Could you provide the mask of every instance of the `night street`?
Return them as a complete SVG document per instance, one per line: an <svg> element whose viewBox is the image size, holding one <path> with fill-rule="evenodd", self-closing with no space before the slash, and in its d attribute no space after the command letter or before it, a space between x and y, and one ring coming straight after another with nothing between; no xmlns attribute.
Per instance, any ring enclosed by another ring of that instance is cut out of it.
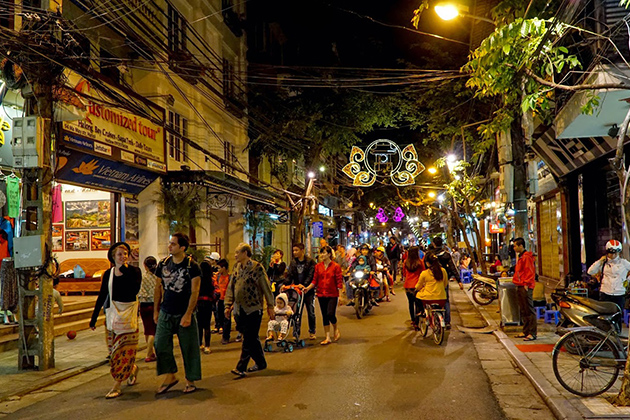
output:
<svg viewBox="0 0 630 420"><path fill-rule="evenodd" d="M204 379L198 383L200 389L192 395L182 395L182 377L174 390L159 398L153 394L158 385L153 364L139 363L141 369L137 385L132 388L123 387L123 396L111 402L103 397L112 385L107 366L76 377L24 398L22 402L33 401L32 405L9 415L10 419L101 419L111 416L120 419L177 418L258 419L268 418L283 419L355 418L376 419L407 418L438 419L504 419L469 336L454 330L446 336L443 346L436 346L430 338L418 338L408 327L405 298L401 291L391 303L384 303L365 319L357 320L351 308L339 308L339 320L342 336L340 342L324 347L309 341L307 348L295 350L292 354L278 353L268 355L269 370L236 381L229 371L235 366L240 349L239 342L221 346L213 335L212 354L202 355ZM34 402L39 398L48 398L40 402Z"/></svg>

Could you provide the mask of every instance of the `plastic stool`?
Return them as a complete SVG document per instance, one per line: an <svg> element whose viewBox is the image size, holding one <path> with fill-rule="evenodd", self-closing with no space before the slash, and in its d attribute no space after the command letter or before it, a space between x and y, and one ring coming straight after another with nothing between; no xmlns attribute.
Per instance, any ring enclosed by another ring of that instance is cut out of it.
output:
<svg viewBox="0 0 630 420"><path fill-rule="evenodd" d="M463 282L461 283L467 284L472 282L472 270L460 270L460 280Z"/></svg>
<svg viewBox="0 0 630 420"><path fill-rule="evenodd" d="M534 307L535 311L536 309L537 319L543 319L546 311L545 307Z"/></svg>
<svg viewBox="0 0 630 420"><path fill-rule="evenodd" d="M623 321L627 326L630 325L630 311L626 310L623 310Z"/></svg>
<svg viewBox="0 0 630 420"><path fill-rule="evenodd" d="M556 324L559 322L560 315L559 311L553 310L546 310L544 314L544 322L547 323L552 323L552 322Z"/></svg>

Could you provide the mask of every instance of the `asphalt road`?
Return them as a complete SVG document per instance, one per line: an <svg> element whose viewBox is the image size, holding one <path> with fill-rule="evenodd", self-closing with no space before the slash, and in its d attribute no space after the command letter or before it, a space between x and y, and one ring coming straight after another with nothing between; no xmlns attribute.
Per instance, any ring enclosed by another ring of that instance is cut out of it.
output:
<svg viewBox="0 0 630 420"><path fill-rule="evenodd" d="M423 339L410 330L404 292L400 289L391 303L384 303L365 319L357 320L351 307L339 307L338 316L342 337L339 342L328 346L319 346L323 330L318 317L318 341L307 341L307 347L293 352L268 354L268 369L237 381L229 371L235 366L240 350L240 342L222 346L217 336L213 336L212 355L202 355L204 379L198 382L198 392L183 395L183 373L179 374L180 384L167 394L157 397L153 393L160 383L154 372L155 365L141 362L138 383L133 387L123 387L124 394L116 400L105 400L104 396L113 383L105 366L65 384L61 383L30 397L34 403L10 415L11 419L49 420L54 419L195 419L202 418L225 419L395 419L504 419L469 336L456 331L455 325L460 321L457 312L453 314L454 327L442 346L436 346L430 338ZM181 359L177 360L182 371Z"/></svg>

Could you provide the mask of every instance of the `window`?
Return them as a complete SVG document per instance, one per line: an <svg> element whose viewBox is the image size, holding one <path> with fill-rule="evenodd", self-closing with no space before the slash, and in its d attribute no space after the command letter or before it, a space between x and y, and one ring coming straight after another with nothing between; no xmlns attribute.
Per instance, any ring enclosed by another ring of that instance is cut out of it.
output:
<svg viewBox="0 0 630 420"><path fill-rule="evenodd" d="M170 51L177 52L182 51L186 49L186 23L181 15L170 3L168 6L168 47Z"/></svg>
<svg viewBox="0 0 630 420"><path fill-rule="evenodd" d="M232 144L226 141L224 144L224 159L228 165L229 164L235 167L236 161L235 149ZM221 167L224 173L234 175L234 170L232 166L228 166L224 163Z"/></svg>
<svg viewBox="0 0 630 420"><path fill-rule="evenodd" d="M105 76L118 83L120 83L121 79L121 74L118 68L118 60L114 59L117 58L105 50L101 49L100 52L100 70L101 74Z"/></svg>
<svg viewBox="0 0 630 420"><path fill-rule="evenodd" d="M224 58L223 63L223 93L226 98L232 98L234 95L234 68L232 64L231 64L229 60Z"/></svg>
<svg viewBox="0 0 630 420"><path fill-rule="evenodd" d="M178 134L177 135L170 131L168 133L168 142L169 157L179 162L186 162L188 159L188 154L187 150L188 146L186 139L188 138L188 120L182 117L178 114L172 111L169 111L168 116L168 127Z"/></svg>

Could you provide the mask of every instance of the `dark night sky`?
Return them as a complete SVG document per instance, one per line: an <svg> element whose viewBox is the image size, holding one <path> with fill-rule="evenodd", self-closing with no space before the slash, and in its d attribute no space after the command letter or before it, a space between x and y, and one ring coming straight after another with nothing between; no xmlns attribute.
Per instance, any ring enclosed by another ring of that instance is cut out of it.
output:
<svg viewBox="0 0 630 420"><path fill-rule="evenodd" d="M413 28L410 22L417 4L415 0L373 1L347 0L333 0L329 2L320 0L249 0L249 19L257 20L265 14L267 21L276 21L280 23L288 39L293 51L300 51L297 59L288 59L284 64L292 65L353 67L357 66L374 67L400 67L399 60L404 60L418 66L432 68L433 54L422 45L429 42L441 52L451 53L458 58L455 63L451 63L450 68L459 67L464 61L468 50L467 46L409 32L402 29L385 27L357 14L371 17L385 23ZM432 10L424 12L421 22L420 30L467 42L467 33L466 22L462 20L447 22L440 21Z"/></svg>

